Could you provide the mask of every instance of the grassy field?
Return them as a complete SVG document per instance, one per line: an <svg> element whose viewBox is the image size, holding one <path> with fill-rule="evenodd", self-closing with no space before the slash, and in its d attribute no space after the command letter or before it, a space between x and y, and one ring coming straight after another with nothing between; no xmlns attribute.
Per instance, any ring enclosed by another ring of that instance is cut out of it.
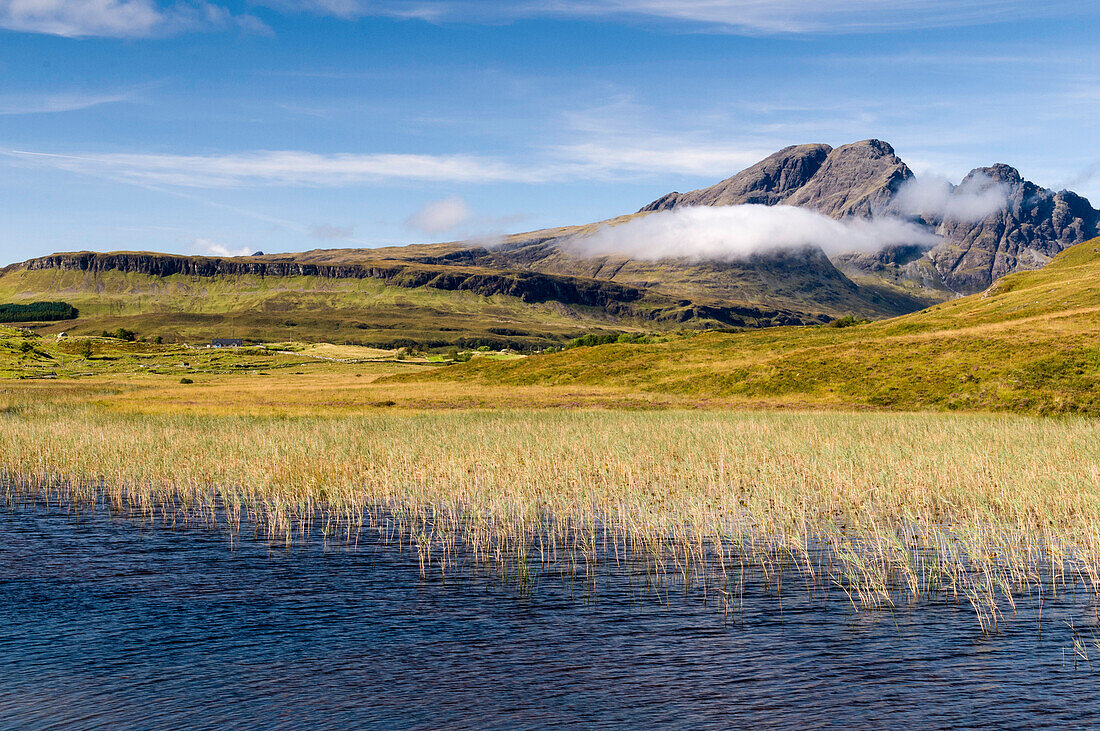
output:
<svg viewBox="0 0 1100 731"><path fill-rule="evenodd" d="M423 379L480 385L619 388L709 402L836 407L867 407L909 410L932 409L995 410L1040 413L1100 413L1100 239L1069 248L1042 270L1006 276L987 292L944 303L910 315L851 327L777 328L736 333L702 333L648 345L607 345L536 356L510 363L474 362L429 375L403 376L403 380Z"/></svg>

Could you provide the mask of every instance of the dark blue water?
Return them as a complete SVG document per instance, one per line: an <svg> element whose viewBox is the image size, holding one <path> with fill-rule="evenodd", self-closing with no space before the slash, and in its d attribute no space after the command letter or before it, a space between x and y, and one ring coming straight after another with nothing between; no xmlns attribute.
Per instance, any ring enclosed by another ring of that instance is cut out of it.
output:
<svg viewBox="0 0 1100 731"><path fill-rule="evenodd" d="M750 584L742 613L726 616L696 595L670 593L667 603L626 580L603 582L594 597L548 577L529 596L515 592L490 576L453 583L420 580L415 553L363 540L356 549L311 546L283 551L246 538L230 547L225 533L141 527L102 515L81 523L42 511L0 514L0 728L434 728L445 727L534 728L547 726L989 728L1086 727L1100 726L1100 674L1084 661L1073 669L1071 630L1049 604L1041 636L1032 617L1017 617L1001 635L982 636L967 606L925 606L872 616L835 601L825 609L788 587L782 598Z"/></svg>

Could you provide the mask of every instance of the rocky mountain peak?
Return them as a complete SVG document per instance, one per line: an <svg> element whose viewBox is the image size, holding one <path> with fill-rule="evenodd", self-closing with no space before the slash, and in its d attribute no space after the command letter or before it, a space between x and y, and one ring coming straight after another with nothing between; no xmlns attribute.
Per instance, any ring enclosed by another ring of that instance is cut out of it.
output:
<svg viewBox="0 0 1100 731"><path fill-rule="evenodd" d="M837 218L852 216L869 216L886 207L904 181L912 177L914 173L895 155L892 146L880 140L870 139L833 148L813 177L784 202L792 205L808 207Z"/></svg>
<svg viewBox="0 0 1100 731"><path fill-rule="evenodd" d="M1025 182L1021 175L1017 169L1009 165L1001 163L998 163L988 167L979 167L972 170L965 176L959 187L964 187L975 179L981 177L986 178L996 183L1003 183L1011 185L1018 185Z"/></svg>
<svg viewBox="0 0 1100 731"><path fill-rule="evenodd" d="M835 148L821 143L790 146L779 151L741 172L713 186L685 193L671 193L644 207L642 211L666 210L686 206L717 206L751 204L774 205L781 203L809 207L831 216L870 215L883 206L912 173L887 142L870 139Z"/></svg>
<svg viewBox="0 0 1100 731"><path fill-rule="evenodd" d="M643 207L641 211L657 211L686 206L717 206L751 204L775 205L808 182L818 171L833 148L823 144L806 144L786 147L747 169L710 187L686 193L670 193Z"/></svg>

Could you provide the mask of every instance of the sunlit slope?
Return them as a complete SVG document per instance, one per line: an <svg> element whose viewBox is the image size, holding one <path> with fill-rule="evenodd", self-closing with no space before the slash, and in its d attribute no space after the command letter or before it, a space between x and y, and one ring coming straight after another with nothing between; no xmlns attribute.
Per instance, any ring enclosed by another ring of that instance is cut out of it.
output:
<svg viewBox="0 0 1100 731"><path fill-rule="evenodd" d="M896 408L959 408L1100 414L1100 238L1067 249L1042 270L1010 275L986 292L942 304L911 315L853 327L776 328L738 333L706 333L648 345L614 344L536 356L512 363L470 363L433 374L432 378L500 384L624 386L646 391L691 395L723 401L786 405L862 405Z"/></svg>
<svg viewBox="0 0 1100 731"><path fill-rule="evenodd" d="M390 286L377 280L316 277L264 277L251 275L202 277L179 275L160 277L141 273L116 271L90 272L56 269L13 269L0 276L0 301L64 300L80 310L79 320L53 323L36 328L44 334L66 331L76 334L92 334L124 327L144 336L195 341L219 336L271 341L298 339L389 346L411 343L432 344L489 342L498 346L537 347L610 325L606 314L554 303L531 303L506 295L481 296L472 292ZM632 330L637 326L628 321L614 322L614 330Z"/></svg>

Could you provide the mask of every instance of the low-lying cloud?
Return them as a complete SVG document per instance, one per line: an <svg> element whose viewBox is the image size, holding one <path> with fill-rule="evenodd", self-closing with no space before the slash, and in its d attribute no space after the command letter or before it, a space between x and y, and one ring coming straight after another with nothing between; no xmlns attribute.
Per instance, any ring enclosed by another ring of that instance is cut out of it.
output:
<svg viewBox="0 0 1100 731"><path fill-rule="evenodd" d="M570 250L582 256L617 255L649 260L680 258L699 260L738 260L758 252L809 247L818 247L830 254L858 251L876 251L888 246L912 244L931 247L939 240L925 227L893 217L836 220L810 210L789 206L740 205L725 207L686 207L639 216L619 225L605 224L590 236L573 238L568 244Z"/></svg>
<svg viewBox="0 0 1100 731"><path fill-rule="evenodd" d="M987 176L978 173L959 186L954 186L945 178L932 175L923 175L909 179L899 190L894 200L894 206L901 214L927 217L935 220L969 222L977 222L1006 207L1011 191L1008 185L992 180Z"/></svg>

